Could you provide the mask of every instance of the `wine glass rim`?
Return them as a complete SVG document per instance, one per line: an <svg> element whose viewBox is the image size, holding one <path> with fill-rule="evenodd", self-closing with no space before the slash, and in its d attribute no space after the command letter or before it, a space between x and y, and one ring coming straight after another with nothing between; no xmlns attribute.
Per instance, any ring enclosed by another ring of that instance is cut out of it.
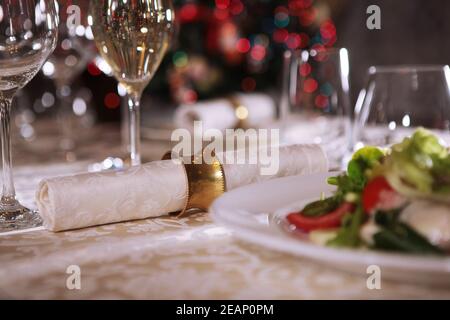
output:
<svg viewBox="0 0 450 320"><path fill-rule="evenodd" d="M449 67L448 65L430 64L419 64L417 65L374 65L368 68L368 73L372 75L372 74L385 73L406 73L429 72L441 72Z"/></svg>
<svg viewBox="0 0 450 320"><path fill-rule="evenodd" d="M305 52L310 53L313 51L317 51L321 53L338 53L342 50L344 50L348 51L349 50L345 47L324 47L319 49L315 48L302 49L296 50L299 53Z"/></svg>

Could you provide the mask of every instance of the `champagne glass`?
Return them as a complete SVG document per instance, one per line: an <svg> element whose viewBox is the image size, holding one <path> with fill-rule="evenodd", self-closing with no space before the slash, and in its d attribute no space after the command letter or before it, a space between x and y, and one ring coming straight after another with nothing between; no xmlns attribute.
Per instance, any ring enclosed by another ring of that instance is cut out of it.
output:
<svg viewBox="0 0 450 320"><path fill-rule="evenodd" d="M366 87L360 92L355 109L355 118L353 142L353 148L357 149L365 145L387 146L400 141L405 137L410 135L418 127L424 127L433 131L450 145L450 67L446 65L398 65L396 66L373 66L369 68Z"/></svg>
<svg viewBox="0 0 450 320"><path fill-rule="evenodd" d="M13 180L10 129L10 116L12 100L18 90L25 86L36 74L54 49L57 39L57 27L58 21L56 13L54 0L1 0L0 5L0 111L3 175L3 188L0 203L0 232L31 227L38 225L42 222L37 212L24 207L17 201Z"/></svg>
<svg viewBox="0 0 450 320"><path fill-rule="evenodd" d="M152 78L161 62L170 44L173 28L174 10L170 0L98 0L91 2L90 11L90 22L98 49L102 57L111 66L114 75L121 85L126 88L129 114L130 150L131 165L139 165L141 160L140 155L140 101L143 91Z"/></svg>

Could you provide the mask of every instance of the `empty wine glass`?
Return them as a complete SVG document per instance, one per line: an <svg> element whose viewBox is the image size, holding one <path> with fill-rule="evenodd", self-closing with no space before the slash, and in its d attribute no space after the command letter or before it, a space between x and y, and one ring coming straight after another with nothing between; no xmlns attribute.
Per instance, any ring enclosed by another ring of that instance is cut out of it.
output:
<svg viewBox="0 0 450 320"><path fill-rule="evenodd" d="M333 168L339 167L342 159L347 152L351 131L351 111L349 77L349 62L347 48L328 48L318 47L313 49L285 53L284 60L284 83L280 106L280 113L284 118L283 138L286 142L303 143L317 143L322 145L330 159L330 163Z"/></svg>
<svg viewBox="0 0 450 320"><path fill-rule="evenodd" d="M90 6L91 24L98 50L111 67L114 75L121 85L126 88L128 104L130 127L130 149L131 165L137 165L141 163L140 148L140 101L143 91L152 78L160 64L170 44L173 28L174 12L171 0L99 0L92 1Z"/></svg>
<svg viewBox="0 0 450 320"><path fill-rule="evenodd" d="M57 25L58 21L56 13L54 0L2 0L0 4L0 107L3 177L3 188L0 203L0 232L16 229L21 229L38 225L41 223L38 213L22 206L16 198L13 180L10 129L10 116L12 100L17 91L28 83L36 74L54 49L57 38Z"/></svg>
<svg viewBox="0 0 450 320"><path fill-rule="evenodd" d="M96 55L95 45L93 41L93 35L90 27L87 22L87 14L89 2L85 0L72 0L70 1L61 1L57 6L57 10L60 20L65 22L59 24L58 31L58 39L55 50L44 65L43 69L44 75L53 80L55 84L59 107L56 112L61 133L59 147L65 152L67 152L66 157L74 156L72 151L75 146L75 123L77 116L72 112L71 85L76 78L85 70L86 66Z"/></svg>
<svg viewBox="0 0 450 320"><path fill-rule="evenodd" d="M412 133L414 129L421 126L432 130L449 144L450 140L450 69L448 65L410 65L408 66L373 66L369 68L367 85L360 93L355 108L355 118L353 142L354 150L366 145L388 146L401 140Z"/></svg>

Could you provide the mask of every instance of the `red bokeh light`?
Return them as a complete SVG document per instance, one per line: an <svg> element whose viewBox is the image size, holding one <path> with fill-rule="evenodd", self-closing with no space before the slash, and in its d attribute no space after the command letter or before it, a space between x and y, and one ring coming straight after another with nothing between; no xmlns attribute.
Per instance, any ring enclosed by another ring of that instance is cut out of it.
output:
<svg viewBox="0 0 450 320"><path fill-rule="evenodd" d="M281 43L285 42L289 34L287 30L285 29L276 29L273 34L273 40L276 42Z"/></svg>
<svg viewBox="0 0 450 320"><path fill-rule="evenodd" d="M330 99L326 96L322 94L318 94L315 99L315 103L316 107L323 109L327 107L329 102L328 99Z"/></svg>
<svg viewBox="0 0 450 320"><path fill-rule="evenodd" d="M87 71L93 76L98 76L102 73L100 69L95 65L96 64L92 62L90 63L89 63L87 67Z"/></svg>
<svg viewBox="0 0 450 320"><path fill-rule="evenodd" d="M321 62L321 61L325 61L328 57L329 50L328 52L324 45L317 43L318 44L314 44L311 48L312 51L315 51L315 55L313 57L315 60Z"/></svg>
<svg viewBox="0 0 450 320"><path fill-rule="evenodd" d="M260 45L255 45L251 51L251 58L257 61L261 61L265 58L266 54L266 49L264 46Z"/></svg>
<svg viewBox="0 0 450 320"><path fill-rule="evenodd" d="M183 98L184 102L190 104L194 103L198 100L198 96L197 92L191 89L184 91Z"/></svg>
<svg viewBox="0 0 450 320"><path fill-rule="evenodd" d="M105 96L104 101L105 106L110 109L114 109L118 107L119 107L121 101L119 96L115 93L114 92L110 92Z"/></svg>
<svg viewBox="0 0 450 320"><path fill-rule="evenodd" d="M199 13L198 6L194 4L190 3L186 4L187 5L182 6L179 12L180 21L183 22L190 22L195 21Z"/></svg>
<svg viewBox="0 0 450 320"><path fill-rule="evenodd" d="M331 20L327 20L320 25L320 30L321 36L325 39L331 39L336 36L336 28L334 24Z"/></svg>
<svg viewBox="0 0 450 320"><path fill-rule="evenodd" d="M318 86L318 84L316 80L312 78L309 78L304 81L303 88L304 92L308 93L312 93L317 90Z"/></svg>
<svg viewBox="0 0 450 320"><path fill-rule="evenodd" d="M288 7L287 9L285 6L278 6L274 11L275 14L280 13L290 14L289 13Z"/></svg>
<svg viewBox="0 0 450 320"><path fill-rule="evenodd" d="M290 0L288 5L291 10L299 10L308 8L312 5L312 1L314 0Z"/></svg>
<svg viewBox="0 0 450 320"><path fill-rule="evenodd" d="M300 24L304 26L308 26L312 24L314 21L316 17L317 13L316 9L313 7L310 8L306 10L302 10L299 14L299 18Z"/></svg>
<svg viewBox="0 0 450 320"><path fill-rule="evenodd" d="M252 91L254 91L256 88L256 82L254 78L250 77L247 77L243 79L241 83L242 90L247 92Z"/></svg>
<svg viewBox="0 0 450 320"><path fill-rule="evenodd" d="M304 63L300 65L299 71L300 75L304 77L308 76L311 72L312 69L310 64L308 63Z"/></svg>
<svg viewBox="0 0 450 320"><path fill-rule="evenodd" d="M337 39L336 35L335 37L333 37L329 39L325 39L324 44L326 45L324 46L330 47L334 45L337 40Z"/></svg>
<svg viewBox="0 0 450 320"><path fill-rule="evenodd" d="M239 0L233 0L231 3L230 10L233 15L238 15L243 12L244 8L244 7L243 3Z"/></svg>
<svg viewBox="0 0 450 320"><path fill-rule="evenodd" d="M215 0L216 6L219 9L226 9L228 8L230 4L230 0Z"/></svg>
<svg viewBox="0 0 450 320"><path fill-rule="evenodd" d="M227 10L220 9L216 8L214 11L214 15L217 20L227 20L229 17L229 11Z"/></svg>
<svg viewBox="0 0 450 320"><path fill-rule="evenodd" d="M250 42L249 40L245 38L242 38L238 40L236 44L236 50L241 53L246 53L250 50L251 46Z"/></svg>
<svg viewBox="0 0 450 320"><path fill-rule="evenodd" d="M287 47L291 49L297 49L301 44L301 36L295 33L291 33L287 38L285 42L286 42Z"/></svg>

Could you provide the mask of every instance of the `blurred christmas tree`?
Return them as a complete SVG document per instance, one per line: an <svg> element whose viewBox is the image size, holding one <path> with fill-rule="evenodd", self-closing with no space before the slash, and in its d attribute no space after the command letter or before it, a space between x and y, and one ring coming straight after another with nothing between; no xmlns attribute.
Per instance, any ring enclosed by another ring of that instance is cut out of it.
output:
<svg viewBox="0 0 450 320"><path fill-rule="evenodd" d="M329 12L335 11L336 4L345 0L175 0L177 30L173 38L172 47L146 90L148 94L159 102L169 99L177 103L189 103L238 91L250 92L255 91L264 91L270 88L277 88L281 75L282 52L287 49L292 50L331 47L336 41L336 29ZM98 121L117 121L120 115L119 108L121 100L116 81L105 69L103 59L97 59L91 63L78 81L92 93L91 103L95 105ZM51 84L43 76L37 76L27 88L36 107L32 107L36 113L42 113L44 109L41 102L43 95L51 91Z"/></svg>
<svg viewBox="0 0 450 320"><path fill-rule="evenodd" d="M176 102L191 103L200 99L236 91L247 91L263 90L276 85L280 76L282 52L287 49L294 50L309 48L320 49L333 46L336 41L336 28L330 17L329 10L326 2L317 0L289 0L281 1L259 0L212 0L208 1L186 0L175 0L178 28L171 51L168 55L155 81L156 85L168 82L171 94Z"/></svg>

